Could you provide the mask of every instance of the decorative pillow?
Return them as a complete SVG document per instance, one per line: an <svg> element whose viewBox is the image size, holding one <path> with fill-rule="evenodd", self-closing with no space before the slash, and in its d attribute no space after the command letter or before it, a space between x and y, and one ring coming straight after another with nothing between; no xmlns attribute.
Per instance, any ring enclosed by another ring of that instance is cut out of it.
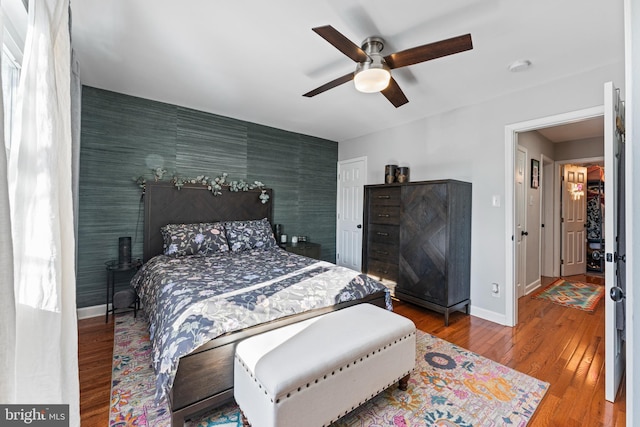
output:
<svg viewBox="0 0 640 427"><path fill-rule="evenodd" d="M267 218L259 220L235 221L224 222L224 226L226 231L227 240L231 250L235 252L252 249L265 249L273 247L277 245L271 226Z"/></svg>
<svg viewBox="0 0 640 427"><path fill-rule="evenodd" d="M227 242L224 225L221 223L217 222L215 223L171 224L169 224L161 228L164 242L164 254L169 256L176 257L195 255L210 255L217 252L225 252L230 250Z"/></svg>

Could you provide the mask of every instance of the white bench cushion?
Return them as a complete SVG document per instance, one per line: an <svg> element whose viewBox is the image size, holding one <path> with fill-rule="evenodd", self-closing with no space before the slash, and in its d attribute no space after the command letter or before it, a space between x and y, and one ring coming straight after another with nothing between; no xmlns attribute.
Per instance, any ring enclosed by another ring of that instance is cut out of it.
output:
<svg viewBox="0 0 640 427"><path fill-rule="evenodd" d="M234 392L238 403L253 426L324 425L338 418L377 394L410 372L415 364L415 325L408 319L387 310L368 304L360 304L252 337L239 343L236 349Z"/></svg>

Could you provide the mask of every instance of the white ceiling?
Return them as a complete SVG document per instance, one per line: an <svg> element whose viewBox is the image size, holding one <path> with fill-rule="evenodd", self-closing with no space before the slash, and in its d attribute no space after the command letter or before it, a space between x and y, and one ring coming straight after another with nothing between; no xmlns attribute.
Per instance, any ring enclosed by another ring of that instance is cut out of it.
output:
<svg viewBox="0 0 640 427"><path fill-rule="evenodd" d="M73 44L79 57L82 83L86 85L178 105L338 141L345 140L507 94L623 60L623 2L595 0L471 0L449 1L421 0L268 0L215 1L211 0L81 0L72 2ZM396 110L381 94L360 94L348 83L312 98L304 98L302 94L355 69L355 64L314 32L310 28L330 24L358 45L368 36L379 35L386 39L385 54L471 32L474 50L392 71L410 102ZM508 64L519 59L530 59L534 64L528 71L513 73L507 70Z"/></svg>
<svg viewBox="0 0 640 427"><path fill-rule="evenodd" d="M552 142L557 143L578 140L584 140L594 138L604 138L604 117L598 117L590 119L546 128L539 129L536 131Z"/></svg>

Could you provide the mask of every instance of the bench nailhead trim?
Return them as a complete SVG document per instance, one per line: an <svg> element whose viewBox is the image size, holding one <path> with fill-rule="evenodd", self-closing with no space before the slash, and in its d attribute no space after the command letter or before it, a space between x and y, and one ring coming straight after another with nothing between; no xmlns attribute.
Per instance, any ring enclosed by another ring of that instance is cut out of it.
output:
<svg viewBox="0 0 640 427"><path fill-rule="evenodd" d="M384 349L391 348L392 345L416 335L416 331L395 340L394 342L372 351L359 359L360 361L376 353L380 353ZM259 389L263 388L258 379L253 372L249 370L247 366L237 354L236 357L241 365L254 381L258 383ZM408 372L399 377L394 381L390 383L385 387L372 394L367 400L368 400L375 396L398 381L409 373ZM312 382L317 384L322 379L326 379L328 374L324 374L322 378L317 378ZM285 398L290 398L292 393L293 392L288 392ZM277 398L275 403L280 403L281 398ZM302 387L298 387L296 391L300 392ZM351 363L348 363L345 368L349 368ZM336 371L335 370L330 374L334 376ZM339 371L343 371L343 367L339 367ZM331 421L332 423L341 417L339 417ZM307 389L311 384L307 383ZM268 394L265 388L264 393ZM356 361L352 362L355 366ZM269 400L273 403L273 399ZM349 412L348 410L345 414Z"/></svg>

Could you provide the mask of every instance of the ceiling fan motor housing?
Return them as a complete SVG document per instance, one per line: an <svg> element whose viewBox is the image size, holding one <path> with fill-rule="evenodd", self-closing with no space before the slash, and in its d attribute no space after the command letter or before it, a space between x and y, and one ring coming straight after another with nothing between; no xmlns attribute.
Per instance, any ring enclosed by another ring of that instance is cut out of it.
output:
<svg viewBox="0 0 640 427"><path fill-rule="evenodd" d="M362 50L369 55L373 53L380 53L384 48L384 40L379 37L368 37L362 42L361 46Z"/></svg>
<svg viewBox="0 0 640 427"><path fill-rule="evenodd" d="M377 37L369 37L362 42L362 50L368 55L368 60L357 64L354 78L354 82L357 89L362 92L369 93L379 92L388 86L390 78L390 69L381 53L384 47L384 39Z"/></svg>

